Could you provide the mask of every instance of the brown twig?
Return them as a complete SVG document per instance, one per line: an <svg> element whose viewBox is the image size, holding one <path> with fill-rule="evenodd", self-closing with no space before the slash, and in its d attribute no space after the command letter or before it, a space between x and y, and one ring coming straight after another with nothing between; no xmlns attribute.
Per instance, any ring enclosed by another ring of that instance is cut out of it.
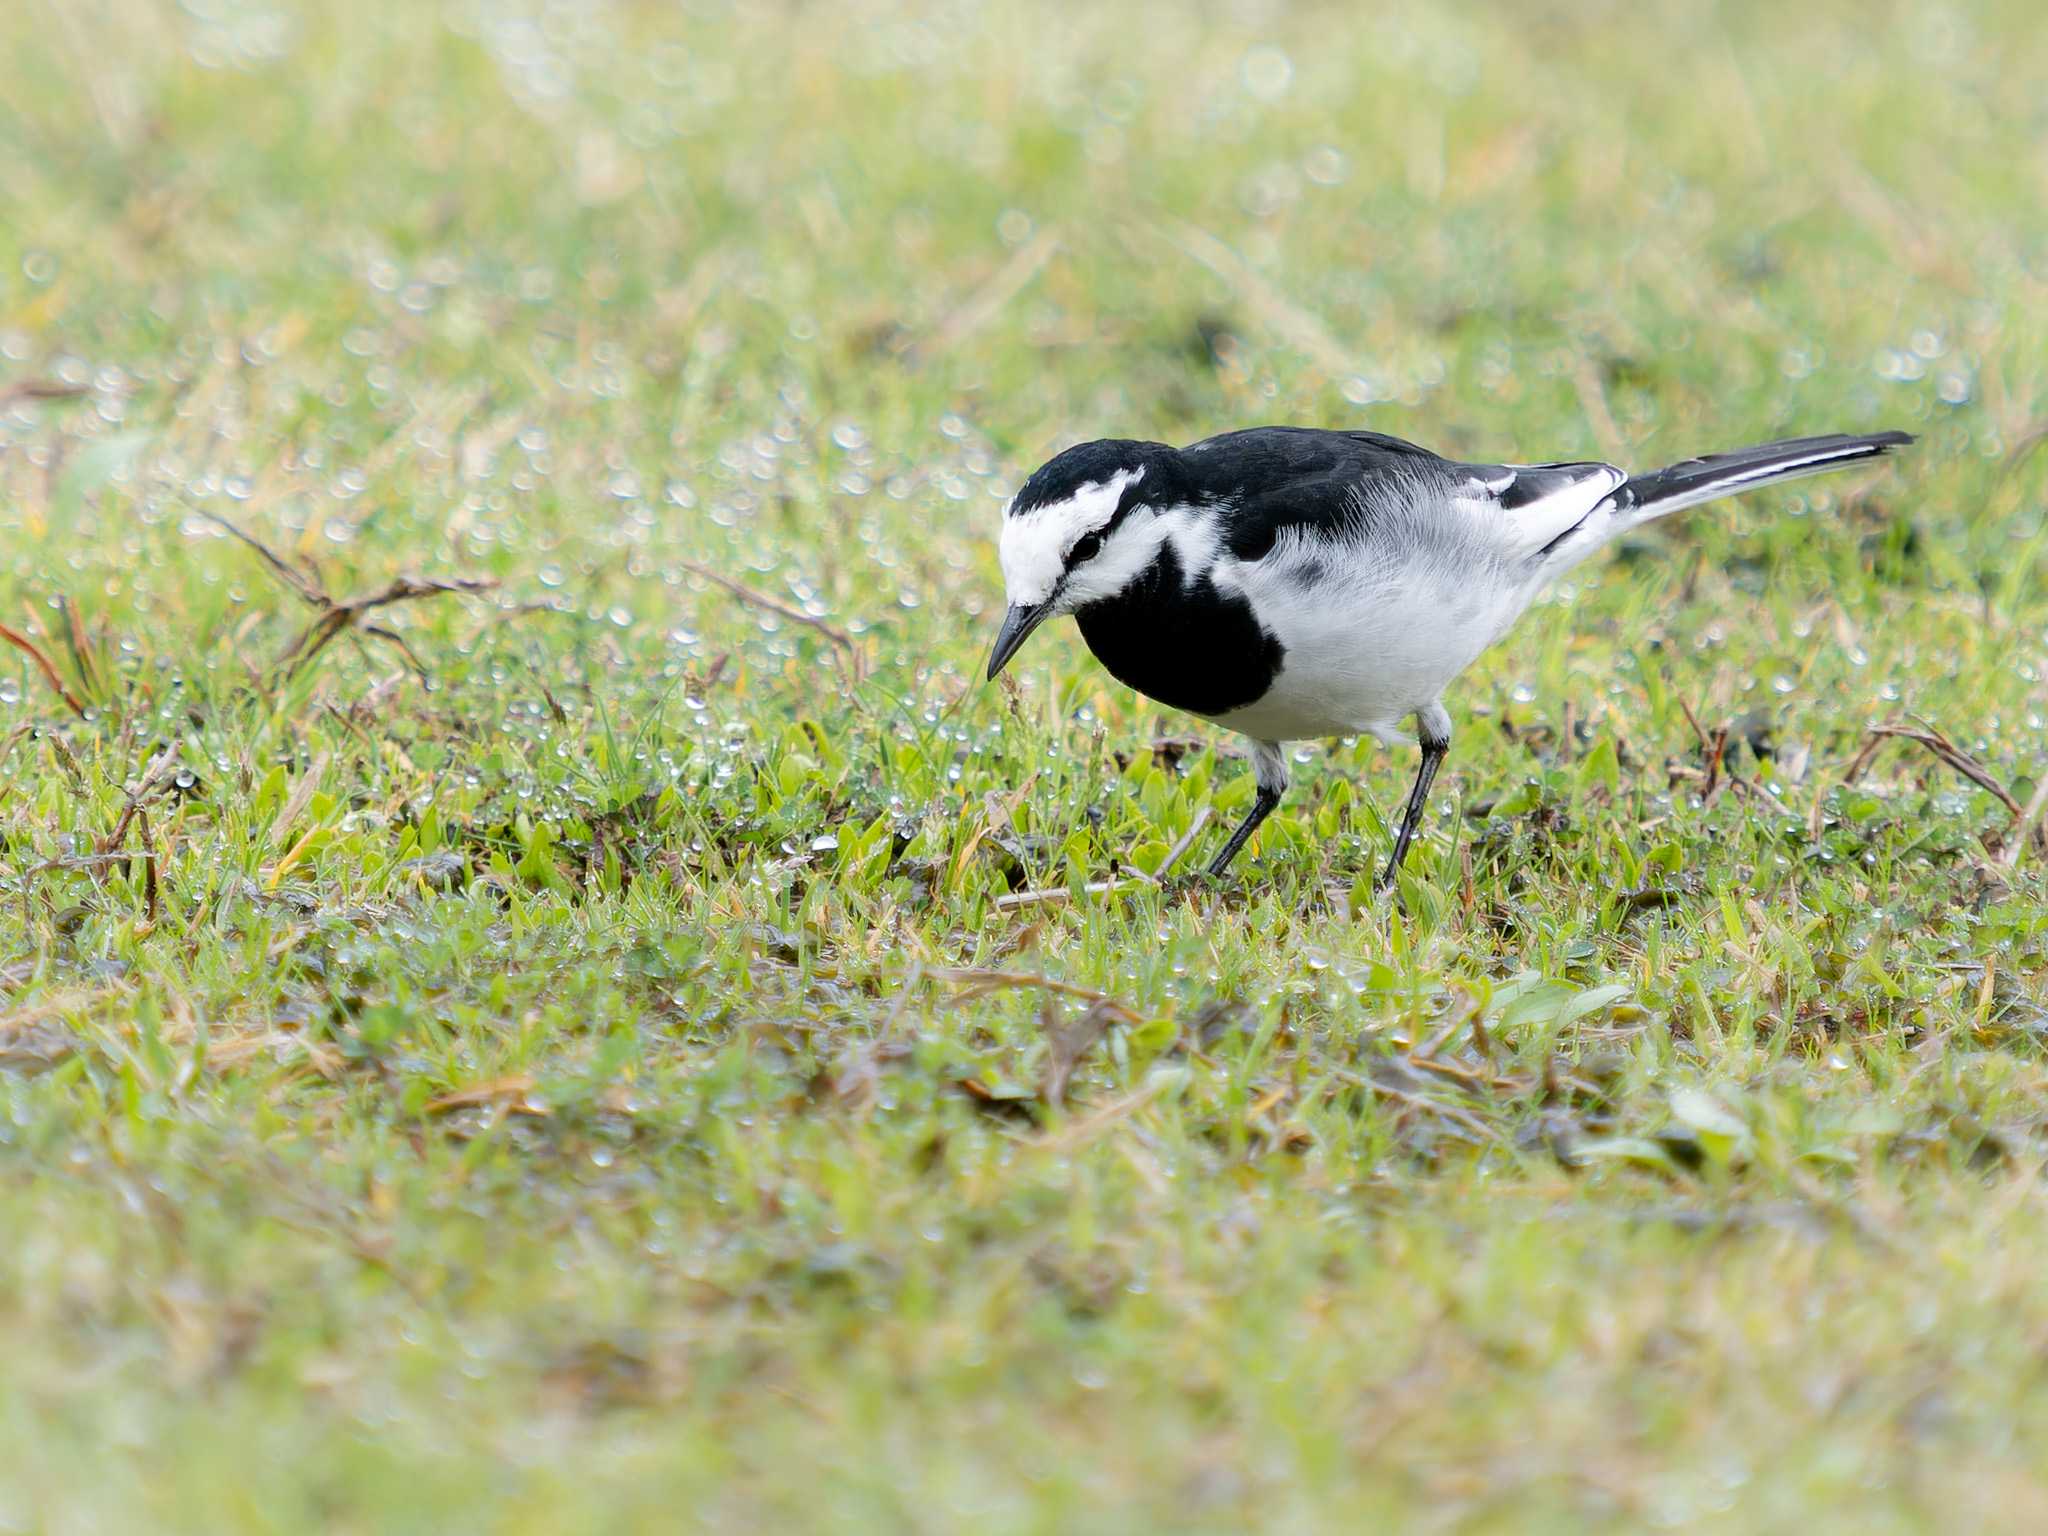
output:
<svg viewBox="0 0 2048 1536"><path fill-rule="evenodd" d="M833 647L851 676L857 681L861 675L860 656L856 643L846 631L747 585L734 580L698 562L686 561L681 562L682 567L726 590L744 601L810 628L824 636Z"/></svg>
<svg viewBox="0 0 2048 1536"><path fill-rule="evenodd" d="M141 780L135 789L126 794L122 812L113 830L99 845L98 852L105 853L122 846L131 823L141 811L145 803L174 770L178 754L176 743L166 747L146 766Z"/></svg>
<svg viewBox="0 0 2048 1536"><path fill-rule="evenodd" d="M1711 805L1729 784L1750 788L1740 777L1725 769L1725 755L1729 734L1728 726L1719 726L1710 734L1706 732L1688 702L1680 697L1680 706L1699 743L1706 765L1701 795L1702 805Z"/></svg>
<svg viewBox="0 0 2048 1536"><path fill-rule="evenodd" d="M488 578L430 579L401 576L379 592L363 597L339 602L322 596L323 612L284 650L275 667L287 679L304 670L337 636L358 626L364 614L391 604L449 593L477 594L495 588L496 581ZM363 626L370 632L386 638L391 632L378 626Z"/></svg>
<svg viewBox="0 0 2048 1536"><path fill-rule="evenodd" d="M2048 809L2048 779L2023 807L2008 787L1975 758L1928 721L1920 720L1917 729L1893 722L1871 728L1867 739L1843 775L1842 785L1854 784L1860 779L1888 740L1907 740L1923 746L1943 764L1994 796L2008 813L2009 821L2004 835L1986 842L2003 866L2014 867L2029 843L2038 843L2048 851L2048 828L2043 828L2043 812ZM1817 798L1812 823L1817 831L1820 804Z"/></svg>
<svg viewBox="0 0 2048 1536"><path fill-rule="evenodd" d="M285 584L318 615L284 651L272 669L284 681L301 672L341 633L358 630L395 645L422 676L426 671L408 643L388 627L362 622L367 614L393 604L450 593L476 594L496 589L498 583L492 578L441 578L399 577L377 592L351 599L334 599L315 578L224 517L210 511L201 514L256 552Z"/></svg>
<svg viewBox="0 0 2048 1536"><path fill-rule="evenodd" d="M1678 702L1687 721L1694 733L1704 756L1710 751L1708 738L1689 702L1681 696Z"/></svg>
<svg viewBox="0 0 2048 1536"><path fill-rule="evenodd" d="M1711 738L1711 749L1706 772L1707 777L1702 793L1704 803L1710 804L1716 799L1723 784L1723 769L1728 731L1726 726L1717 727Z"/></svg>
<svg viewBox="0 0 2048 1536"><path fill-rule="evenodd" d="M1865 742L1844 773L1842 782L1845 786L1858 783L1888 738L1874 730L1868 736Z"/></svg>

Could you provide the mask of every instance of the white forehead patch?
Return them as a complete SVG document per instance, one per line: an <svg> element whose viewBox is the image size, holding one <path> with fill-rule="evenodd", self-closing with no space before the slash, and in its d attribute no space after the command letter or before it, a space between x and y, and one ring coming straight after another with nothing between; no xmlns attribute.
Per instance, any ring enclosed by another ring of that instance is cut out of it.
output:
<svg viewBox="0 0 2048 1536"><path fill-rule="evenodd" d="M1143 466L1113 474L1107 481L1083 483L1071 497L1017 515L1005 515L998 553L1010 605L1036 605L1051 596L1064 570L1066 553L1081 536L1104 527L1113 517L1126 487L1143 477Z"/></svg>

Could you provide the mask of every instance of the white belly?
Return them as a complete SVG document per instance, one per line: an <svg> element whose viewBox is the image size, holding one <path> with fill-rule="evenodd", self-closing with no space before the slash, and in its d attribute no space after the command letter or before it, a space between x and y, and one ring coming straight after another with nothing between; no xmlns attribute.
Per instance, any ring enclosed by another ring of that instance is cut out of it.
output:
<svg viewBox="0 0 2048 1536"><path fill-rule="evenodd" d="M1260 561L1218 570L1217 580L1240 588L1286 649L1282 669L1267 693L1256 702L1219 719L1219 723L1259 739L1281 741L1355 734L1396 737L1402 720L1437 700L1443 689L1512 623L1533 593L1515 587L1481 563L1426 558L1436 551L1421 550L1401 567L1340 562L1309 548L1281 548Z"/></svg>

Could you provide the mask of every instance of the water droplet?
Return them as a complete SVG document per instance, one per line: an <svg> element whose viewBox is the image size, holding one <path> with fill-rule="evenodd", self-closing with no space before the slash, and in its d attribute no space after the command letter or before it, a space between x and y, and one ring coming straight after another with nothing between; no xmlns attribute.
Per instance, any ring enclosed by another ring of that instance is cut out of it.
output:
<svg viewBox="0 0 2048 1536"><path fill-rule="evenodd" d="M1348 174L1348 159L1341 150L1329 145L1323 145L1310 150L1303 160L1303 173L1312 181L1319 185L1332 186L1342 183Z"/></svg>
<svg viewBox="0 0 2048 1536"><path fill-rule="evenodd" d="M1255 98L1264 101L1274 101L1286 93L1292 83L1294 70L1291 60L1283 50L1271 45L1259 45L1248 51L1241 66L1241 76L1246 89Z"/></svg>

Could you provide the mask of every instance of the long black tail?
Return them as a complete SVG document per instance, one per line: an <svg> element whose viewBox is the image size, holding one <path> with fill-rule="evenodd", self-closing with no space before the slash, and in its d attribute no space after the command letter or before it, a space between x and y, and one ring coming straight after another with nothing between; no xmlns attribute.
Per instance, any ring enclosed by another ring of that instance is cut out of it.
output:
<svg viewBox="0 0 2048 1536"><path fill-rule="evenodd" d="M1894 430L1864 435L1837 434L1780 441L1687 460L1628 480L1611 496L1622 523L1630 525L1714 499L1803 476L1833 471L1866 460L1878 458L1915 441L1911 434Z"/></svg>

